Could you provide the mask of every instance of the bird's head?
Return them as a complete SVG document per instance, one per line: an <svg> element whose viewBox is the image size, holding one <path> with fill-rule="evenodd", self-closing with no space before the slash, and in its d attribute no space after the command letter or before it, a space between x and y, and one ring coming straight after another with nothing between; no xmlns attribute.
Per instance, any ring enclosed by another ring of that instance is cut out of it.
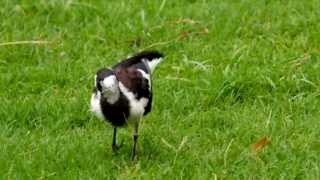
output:
<svg viewBox="0 0 320 180"><path fill-rule="evenodd" d="M111 75L105 78L101 81L100 82L102 93L105 97L108 97L113 95L119 92L119 86L118 81L115 75Z"/></svg>

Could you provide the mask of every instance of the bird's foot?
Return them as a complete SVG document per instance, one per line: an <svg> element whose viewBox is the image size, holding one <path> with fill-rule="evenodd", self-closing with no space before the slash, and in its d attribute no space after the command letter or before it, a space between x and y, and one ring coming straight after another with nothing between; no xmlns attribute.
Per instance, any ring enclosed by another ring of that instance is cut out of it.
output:
<svg viewBox="0 0 320 180"><path fill-rule="evenodd" d="M131 152L131 160L134 161L138 161L138 156L136 151L135 150Z"/></svg>
<svg viewBox="0 0 320 180"><path fill-rule="evenodd" d="M120 145L113 144L112 147L113 152L116 152L122 147L123 143L122 141L120 144Z"/></svg>
<svg viewBox="0 0 320 180"><path fill-rule="evenodd" d="M136 154L132 154L131 157L132 162L133 161L137 161L138 159L137 155Z"/></svg>

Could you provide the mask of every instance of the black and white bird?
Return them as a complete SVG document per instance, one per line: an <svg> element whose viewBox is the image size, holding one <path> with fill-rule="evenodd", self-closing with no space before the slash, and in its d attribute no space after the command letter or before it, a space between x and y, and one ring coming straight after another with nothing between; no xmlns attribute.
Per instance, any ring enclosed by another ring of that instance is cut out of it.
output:
<svg viewBox="0 0 320 180"><path fill-rule="evenodd" d="M111 123L114 129L113 135L112 148L115 152L118 148L116 141L116 136L117 128L129 125L133 131L133 144L131 158L134 159L136 155L136 147L138 136L138 131L139 123L142 117L151 111L152 103L152 86L151 75L155 68L163 60L163 54L156 51L144 51L124 60L110 68L104 68L97 71L95 78L95 84L94 91L91 98L91 110L99 117Z"/></svg>

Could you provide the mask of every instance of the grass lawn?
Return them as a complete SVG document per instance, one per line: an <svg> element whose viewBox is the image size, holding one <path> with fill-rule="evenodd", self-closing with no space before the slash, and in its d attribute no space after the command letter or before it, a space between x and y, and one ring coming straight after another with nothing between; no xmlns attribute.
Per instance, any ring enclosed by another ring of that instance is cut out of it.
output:
<svg viewBox="0 0 320 180"><path fill-rule="evenodd" d="M167 0L151 1L143 0L121 1L43 0L0 0L0 179L79 179L126 178L188 179L320 179L320 75L320 1L232 0L199 0L171 1ZM97 69L108 66L129 55L145 49L156 49L166 54L166 58L154 73L153 80L154 97L153 110L143 121L140 131L138 146L139 159L135 164L130 161L131 133L128 129L120 129L118 137L124 144L117 155L111 152L112 128L89 112L89 102L93 86L93 76Z"/></svg>

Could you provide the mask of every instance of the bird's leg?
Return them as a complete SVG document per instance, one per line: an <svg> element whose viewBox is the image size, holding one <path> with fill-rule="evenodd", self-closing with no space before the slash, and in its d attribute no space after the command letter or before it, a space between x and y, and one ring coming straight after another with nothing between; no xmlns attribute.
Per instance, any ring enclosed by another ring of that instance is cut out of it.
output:
<svg viewBox="0 0 320 180"><path fill-rule="evenodd" d="M112 144L112 148L113 152L117 151L119 148L116 144L116 135L117 129L118 128L114 127L113 138Z"/></svg>
<svg viewBox="0 0 320 180"><path fill-rule="evenodd" d="M133 146L131 158L133 160L135 160L136 154L136 147L138 136L139 135L133 135Z"/></svg>
<svg viewBox="0 0 320 180"><path fill-rule="evenodd" d="M134 160L135 160L136 154L136 147L138 136L138 130L139 124L139 120L136 120L138 121L134 123L133 130L133 145L131 159Z"/></svg>

